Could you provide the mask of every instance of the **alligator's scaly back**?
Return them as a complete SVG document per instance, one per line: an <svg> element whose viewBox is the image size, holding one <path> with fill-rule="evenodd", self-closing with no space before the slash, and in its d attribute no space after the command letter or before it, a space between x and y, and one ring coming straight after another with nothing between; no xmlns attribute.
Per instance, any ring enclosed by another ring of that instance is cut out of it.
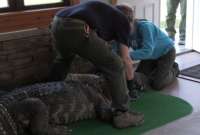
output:
<svg viewBox="0 0 200 135"><path fill-rule="evenodd" d="M102 87L105 82L105 80L95 75L72 75L72 74L67 77L66 81L62 82L53 82L41 84L37 84L21 88L16 89L12 92L0 98L0 102L1 106L0 107L0 126L2 125L3 128L0 127L0 132L3 135L4 131L9 132L9 129L12 133L8 135L17 135L16 125L20 123L15 119L12 119L14 114L16 115L15 108L17 104L17 110L24 110L24 106L18 104L25 99L33 98L37 98L43 102L48 107L46 107L50 116L50 119L47 119L46 123L59 124L65 124L79 120L93 118L96 116L95 107L102 104L108 106L110 105L110 101L102 94L103 92ZM25 113L30 113L29 111Z"/></svg>

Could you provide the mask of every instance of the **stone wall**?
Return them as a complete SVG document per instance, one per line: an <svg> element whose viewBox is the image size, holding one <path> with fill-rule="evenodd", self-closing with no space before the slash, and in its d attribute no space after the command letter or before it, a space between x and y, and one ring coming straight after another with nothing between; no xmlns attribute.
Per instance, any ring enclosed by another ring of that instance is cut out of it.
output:
<svg viewBox="0 0 200 135"><path fill-rule="evenodd" d="M47 76L49 72L53 59L53 45L51 36L49 30L40 30L36 29L34 30L24 31L20 32L8 33L0 34L0 89L2 90L6 89L10 89L14 87L19 87L23 85L31 84L35 82L39 82L44 80ZM70 73L88 73L95 72L95 67L89 62L77 56L71 66Z"/></svg>
<svg viewBox="0 0 200 135"><path fill-rule="evenodd" d="M42 31L42 30L35 32L37 31L31 30L33 31L27 31L11 33L1 34L0 37L0 88L15 87L23 84L32 83L44 79L47 75L50 63L52 62L53 55L52 54L52 50L50 34L47 30Z"/></svg>

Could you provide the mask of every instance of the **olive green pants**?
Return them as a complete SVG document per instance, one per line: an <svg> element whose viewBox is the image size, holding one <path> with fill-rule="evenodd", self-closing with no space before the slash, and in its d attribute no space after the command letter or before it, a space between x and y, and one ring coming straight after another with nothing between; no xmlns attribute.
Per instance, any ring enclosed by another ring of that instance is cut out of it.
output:
<svg viewBox="0 0 200 135"><path fill-rule="evenodd" d="M181 21L179 25L180 38L181 40L185 40L186 24L186 12L187 4L187 0L167 0L167 12L166 25L167 23L166 31L167 31L169 36L171 37L175 37L176 32L175 28L176 16L177 9L179 4L180 4L181 12L180 10L181 16Z"/></svg>
<svg viewBox="0 0 200 135"><path fill-rule="evenodd" d="M159 58L155 60L142 60L138 66L137 70L136 71L135 78L139 79L137 80L142 80L142 82L145 82L141 79L142 77L140 76L146 76L144 77L143 78L144 80L148 80L149 85L154 89L156 90L160 90L170 84L174 81L175 81L176 77L179 72L179 70L177 66L175 65L175 61L176 53L175 48L172 48L168 53Z"/></svg>
<svg viewBox="0 0 200 135"><path fill-rule="evenodd" d="M86 23L80 20L68 18L55 17L52 23L52 28L51 28L53 36L55 40L55 47L57 55L52 68L50 77L52 81L64 80L69 70L70 65L74 58L76 54L88 60L94 64L105 76L109 82L111 88L110 91L112 98L113 102L112 104L114 109L125 111L128 109L128 94L127 85L125 79L125 75L124 66L120 57L113 53L109 49L106 41L97 36L96 32L90 30L90 33L86 33L84 29Z"/></svg>

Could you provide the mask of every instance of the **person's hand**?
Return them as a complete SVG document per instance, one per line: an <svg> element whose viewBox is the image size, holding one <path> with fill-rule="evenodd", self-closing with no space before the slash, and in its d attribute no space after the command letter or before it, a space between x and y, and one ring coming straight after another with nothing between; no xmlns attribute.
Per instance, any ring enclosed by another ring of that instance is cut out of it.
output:
<svg viewBox="0 0 200 135"><path fill-rule="evenodd" d="M129 57L125 58L123 60L125 64L129 65L133 65L134 63L134 61Z"/></svg>
<svg viewBox="0 0 200 135"><path fill-rule="evenodd" d="M90 29L89 25L85 24L84 26L84 30L86 34L89 34L90 33Z"/></svg>
<svg viewBox="0 0 200 135"><path fill-rule="evenodd" d="M126 75L126 79L128 80L132 80L134 76L133 64L134 64L133 60L130 58L129 53L129 48L125 45L121 45L120 49L121 51L120 50L121 54L121 57L124 63L125 67Z"/></svg>

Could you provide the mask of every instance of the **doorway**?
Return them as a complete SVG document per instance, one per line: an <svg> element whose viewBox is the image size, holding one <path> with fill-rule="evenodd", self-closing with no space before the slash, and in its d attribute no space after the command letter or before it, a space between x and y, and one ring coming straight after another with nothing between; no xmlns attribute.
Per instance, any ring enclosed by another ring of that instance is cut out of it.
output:
<svg viewBox="0 0 200 135"><path fill-rule="evenodd" d="M175 43L175 47L178 55L179 54L185 53L191 51L190 46L189 48L186 44L184 45L179 45L179 25L181 21L180 7L180 3L177 9L176 16L175 30L176 29ZM165 29L167 25L166 24L167 8L167 0L161 0L160 11L160 28L166 33L167 33ZM186 35L187 37L187 34Z"/></svg>
<svg viewBox="0 0 200 135"><path fill-rule="evenodd" d="M200 33L200 16L199 12L200 6L200 1L198 0L190 0L187 5L188 6L187 11L188 16L187 19L187 26L186 24L187 30L187 34L188 36L186 38L186 45L188 48L192 48L195 51L199 53L200 53L199 37Z"/></svg>

